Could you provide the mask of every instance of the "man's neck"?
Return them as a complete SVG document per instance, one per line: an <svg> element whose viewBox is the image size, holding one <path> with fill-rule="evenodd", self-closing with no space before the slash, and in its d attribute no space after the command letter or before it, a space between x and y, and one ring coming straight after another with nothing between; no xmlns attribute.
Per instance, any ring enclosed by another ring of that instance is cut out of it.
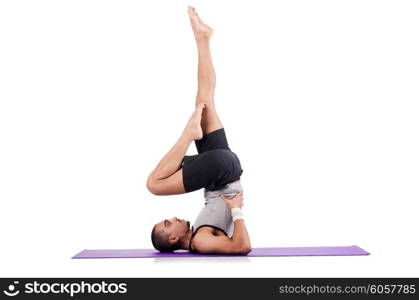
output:
<svg viewBox="0 0 419 300"><path fill-rule="evenodd" d="M192 230L189 230L186 234L182 241L181 245L181 249L188 250L189 250L189 247L192 236Z"/></svg>

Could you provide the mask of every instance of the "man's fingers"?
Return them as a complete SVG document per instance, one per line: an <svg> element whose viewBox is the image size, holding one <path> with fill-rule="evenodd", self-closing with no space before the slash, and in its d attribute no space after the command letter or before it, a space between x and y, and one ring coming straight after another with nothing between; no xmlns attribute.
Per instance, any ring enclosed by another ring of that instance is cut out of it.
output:
<svg viewBox="0 0 419 300"><path fill-rule="evenodd" d="M243 193L244 192L241 192L237 193L234 197L234 198L238 198L242 197Z"/></svg>
<svg viewBox="0 0 419 300"><path fill-rule="evenodd" d="M238 193L231 198L228 198L223 195L220 195L220 199L221 198L225 201L231 200L230 201L234 199L235 200L241 200L242 202L243 198L243 192L240 192Z"/></svg>
<svg viewBox="0 0 419 300"><path fill-rule="evenodd" d="M220 196L223 200L227 202L227 201L232 200L228 198L223 195L220 195Z"/></svg>

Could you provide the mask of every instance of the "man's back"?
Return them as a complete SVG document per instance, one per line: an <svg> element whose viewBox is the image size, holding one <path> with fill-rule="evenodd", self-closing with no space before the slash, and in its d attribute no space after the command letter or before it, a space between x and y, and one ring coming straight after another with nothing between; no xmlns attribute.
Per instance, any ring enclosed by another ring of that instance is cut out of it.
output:
<svg viewBox="0 0 419 300"><path fill-rule="evenodd" d="M234 224L232 221L231 209L221 197L231 198L242 192L242 187L239 181L227 185L223 189L212 191L205 189L204 194L205 200L205 204L198 216L192 228L192 237L190 243L189 250L194 252L207 253L214 253L244 254L246 249L242 249L242 247L237 247L237 243L232 243L232 236L235 231Z"/></svg>
<svg viewBox="0 0 419 300"><path fill-rule="evenodd" d="M207 189L204 190L205 206L202 208L193 225L192 230L193 236L201 227L206 226L211 227L216 230L224 232L225 236L231 237L234 231L234 225L232 221L231 212L229 208L221 197L222 196L229 198L233 197L239 193L243 190L239 180L235 182L228 184L223 188L215 191L211 191Z"/></svg>

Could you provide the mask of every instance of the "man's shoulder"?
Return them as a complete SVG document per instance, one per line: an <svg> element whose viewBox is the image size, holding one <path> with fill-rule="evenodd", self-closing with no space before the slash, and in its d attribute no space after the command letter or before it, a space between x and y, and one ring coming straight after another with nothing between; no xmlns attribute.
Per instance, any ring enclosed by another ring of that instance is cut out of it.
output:
<svg viewBox="0 0 419 300"><path fill-rule="evenodd" d="M226 235L220 231L214 228L209 227L205 227L200 229L195 235L192 240L191 246L191 250L203 254L231 254L235 253L235 245L231 239Z"/></svg>
<svg viewBox="0 0 419 300"><path fill-rule="evenodd" d="M215 229L211 227L207 226L203 226L199 228L199 229L195 234L193 238L193 241L201 240L202 239L208 238L208 236L212 236L215 235Z"/></svg>
<svg viewBox="0 0 419 300"><path fill-rule="evenodd" d="M192 244L193 249L198 250L209 243L213 240L225 235L218 230L212 227L208 226L202 226L195 234L192 240L191 246Z"/></svg>

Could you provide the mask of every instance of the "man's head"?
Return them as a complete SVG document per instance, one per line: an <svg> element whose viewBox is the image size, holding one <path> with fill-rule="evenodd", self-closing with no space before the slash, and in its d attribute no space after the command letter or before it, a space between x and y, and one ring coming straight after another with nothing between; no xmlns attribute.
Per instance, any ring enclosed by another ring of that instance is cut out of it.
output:
<svg viewBox="0 0 419 300"><path fill-rule="evenodd" d="M151 235L152 243L155 249L159 250L161 252L172 252L176 250L181 248L187 237L190 232L190 221L181 220L175 217L173 218L164 220L154 226Z"/></svg>

